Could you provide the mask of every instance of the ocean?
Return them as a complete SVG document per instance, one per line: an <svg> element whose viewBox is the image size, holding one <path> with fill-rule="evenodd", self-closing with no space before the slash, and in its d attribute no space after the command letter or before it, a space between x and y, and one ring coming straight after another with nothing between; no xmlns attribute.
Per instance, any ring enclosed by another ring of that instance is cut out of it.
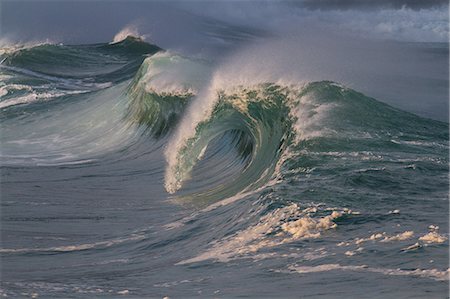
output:
<svg viewBox="0 0 450 299"><path fill-rule="evenodd" d="M230 65L201 57L192 57L161 48L138 37L124 36L112 42L83 45L48 43L3 48L0 55L1 189L1 296L15 298L96 298L109 297L154 298L447 298L449 283L448 251L449 221L449 135L448 112L434 106L417 114L423 106L409 104L404 95L393 92L388 101L376 99L346 82L334 82L325 77L318 80L300 80L247 75L245 62ZM414 80L429 82L430 89L443 91L436 97L448 102L448 78L437 78L423 73ZM421 49L448 60L448 44L420 44ZM381 77L391 80L387 73Z"/></svg>

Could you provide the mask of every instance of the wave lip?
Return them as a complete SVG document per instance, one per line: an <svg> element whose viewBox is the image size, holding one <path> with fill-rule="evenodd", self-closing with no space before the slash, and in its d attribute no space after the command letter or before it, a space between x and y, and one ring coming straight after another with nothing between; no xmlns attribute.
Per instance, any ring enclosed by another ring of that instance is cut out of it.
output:
<svg viewBox="0 0 450 299"><path fill-rule="evenodd" d="M113 44L121 42L128 38L132 38L137 39L144 41L145 40L145 36L139 34L138 29L136 26L130 25L124 28L114 35L112 43L111 41L110 44Z"/></svg>

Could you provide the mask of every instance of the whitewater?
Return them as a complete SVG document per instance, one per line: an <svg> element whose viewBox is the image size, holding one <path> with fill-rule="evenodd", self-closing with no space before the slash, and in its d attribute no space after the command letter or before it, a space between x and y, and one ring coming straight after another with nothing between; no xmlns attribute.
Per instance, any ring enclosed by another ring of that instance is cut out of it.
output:
<svg viewBox="0 0 450 299"><path fill-rule="evenodd" d="M1 192L1 297L77 298L113 296L144 298L238 297L271 298L315 297L324 298L441 298L447 294L450 270L448 264L448 212L449 122L420 116L384 102L365 94L364 86L326 61L312 66L309 59L314 53L303 53L304 60L285 59L295 50L280 50L279 41L240 49L224 60L193 57L149 43L133 27L118 33L111 42L82 45L69 45L48 42L4 47L0 52ZM429 44L430 51L448 55L448 44ZM444 86L448 81L429 78Z"/></svg>

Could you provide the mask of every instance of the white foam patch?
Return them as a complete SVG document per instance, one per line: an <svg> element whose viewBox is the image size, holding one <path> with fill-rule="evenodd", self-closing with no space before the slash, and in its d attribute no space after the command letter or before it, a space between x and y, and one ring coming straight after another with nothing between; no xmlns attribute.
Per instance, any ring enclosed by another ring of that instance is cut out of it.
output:
<svg viewBox="0 0 450 299"><path fill-rule="evenodd" d="M405 232L392 236L386 236L379 242L386 242L397 241L401 241L409 239L413 237L414 233L413 231L405 231Z"/></svg>
<svg viewBox="0 0 450 299"><path fill-rule="evenodd" d="M291 234L293 239L314 238L318 238L322 231L337 227L337 225L333 222L334 219L339 217L342 214L334 210L331 215L321 218L317 220L309 217L303 217L297 220L285 223L281 226L282 230Z"/></svg>
<svg viewBox="0 0 450 299"><path fill-rule="evenodd" d="M447 237L443 235L439 234L439 228L438 226L430 225L429 228L430 232L420 237L419 240L427 244L438 243L443 243L448 240L448 237Z"/></svg>
<svg viewBox="0 0 450 299"><path fill-rule="evenodd" d="M347 250L344 254L348 256L352 256L359 252L363 251L364 247L361 247L364 243L369 242L375 243L376 242L384 243L395 242L399 242L408 240L415 236L413 231L406 231L393 235L389 235L385 232L375 233L367 237L359 237L349 241L344 241L337 244L338 247L344 247L355 246L359 247L355 250ZM409 247L402 250L408 250L413 249L413 247L409 248Z"/></svg>
<svg viewBox="0 0 450 299"><path fill-rule="evenodd" d="M378 242L382 243L395 242L399 242L409 240L415 236L415 233L412 231L406 231L393 235L389 235L385 232L375 233L368 237L364 237L356 238L350 241L346 241L338 243L337 246L342 247L342 246L346 247L355 245L360 247L363 243L370 242ZM403 251L407 251L416 250L422 247L427 246L434 243L439 244L446 242L449 238L439 233L439 226L429 225L429 232L419 237L417 242L402 249ZM355 254L354 250L343 253L348 256L351 256ZM400 211L396 210L394 212L398 213ZM361 250L363 249L359 248L355 251Z"/></svg>
<svg viewBox="0 0 450 299"><path fill-rule="evenodd" d="M340 246L344 245L348 246L354 243L354 244L359 245L366 242L371 241L386 242L399 241L403 241L411 238L415 235L413 231L404 231L406 232L399 233L395 235L390 236L385 232L371 234L369 237L357 238L352 242L342 243L337 244Z"/></svg>
<svg viewBox="0 0 450 299"><path fill-rule="evenodd" d="M205 252L195 257L180 262L177 264L187 264L211 259L224 262L258 252L261 248L268 248L291 242L298 240L317 238L325 231L335 228L337 225L333 220L342 215L342 213L335 211L329 215L321 217L312 217L317 212L317 208L313 207L301 209L296 203L286 207L277 209L262 217L257 224L211 244L211 248Z"/></svg>
<svg viewBox="0 0 450 299"><path fill-rule="evenodd" d="M340 271L349 271L366 272L379 273L384 275L397 276L416 276L420 277L429 278L440 281L449 280L450 269L445 270L431 269L424 269L406 270L400 269L380 268L376 268L370 267L366 265L351 265L329 264L321 264L323 265L310 266L306 266L292 265L288 267L288 271L278 271L281 272L293 272L303 274L333 271L339 270Z"/></svg>

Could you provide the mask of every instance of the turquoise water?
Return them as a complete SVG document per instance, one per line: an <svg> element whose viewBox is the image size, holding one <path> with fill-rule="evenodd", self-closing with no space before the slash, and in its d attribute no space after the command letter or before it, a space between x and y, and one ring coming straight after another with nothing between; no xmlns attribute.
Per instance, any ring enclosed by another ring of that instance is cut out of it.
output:
<svg viewBox="0 0 450 299"><path fill-rule="evenodd" d="M298 82L291 80L238 80L228 78L215 62L180 56L131 36L117 43L73 46L45 44L18 49L4 49L0 64L1 149L1 228L2 294L11 297L32 296L65 298L114 296L135 297L298 297L443 298L448 291L448 123L421 117L385 104L337 82L326 81Z"/></svg>

